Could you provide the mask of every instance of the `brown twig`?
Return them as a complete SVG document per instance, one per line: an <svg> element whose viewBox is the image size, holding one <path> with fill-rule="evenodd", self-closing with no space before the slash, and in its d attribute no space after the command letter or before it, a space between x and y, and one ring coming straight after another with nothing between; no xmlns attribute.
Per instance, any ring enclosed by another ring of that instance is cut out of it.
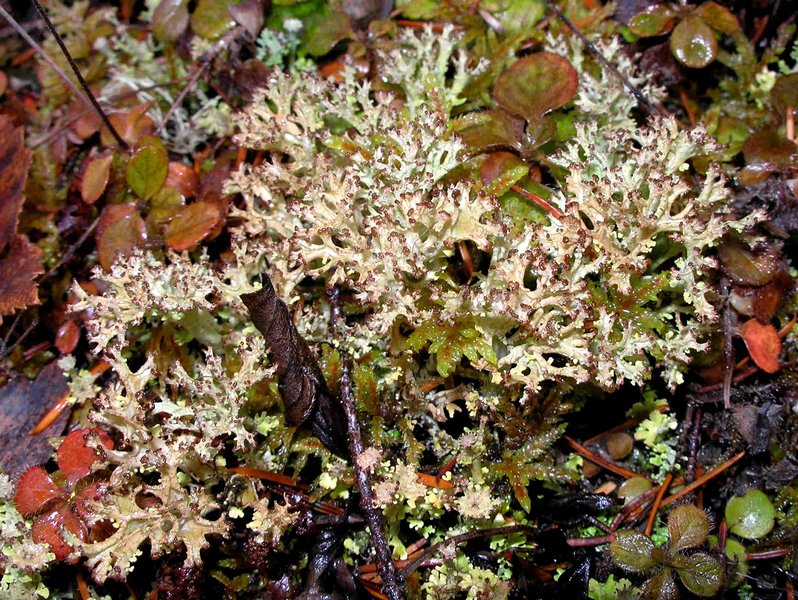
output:
<svg viewBox="0 0 798 600"><path fill-rule="evenodd" d="M602 457L568 436L563 437L572 448L576 452L585 458L607 470L628 479L635 477L645 477L644 475L638 474Z"/></svg>
<svg viewBox="0 0 798 600"><path fill-rule="evenodd" d="M389 600L402 600L404 595L398 584L394 565L385 533L383 520L381 512L375 508L374 498L368 472L358 460L364 451L360 428L357 419L355 400L351 376L351 359L342 349L342 362L340 384L340 396L346 420L350 453L360 495L360 507L368 524L372 545L374 549L385 594ZM342 321L342 315L339 290L335 288L327 292L331 307L331 320L333 324L333 330L337 331L338 323Z"/></svg>
<svg viewBox="0 0 798 600"><path fill-rule="evenodd" d="M608 534L608 535L596 537L576 538L570 538L565 541L571 547L586 547L602 545L612 542L615 536L614 534Z"/></svg>
<svg viewBox="0 0 798 600"><path fill-rule="evenodd" d="M47 28L53 36L71 68L88 99L105 125L109 130L119 146L127 150L129 149L127 142L122 138L112 124L83 77L73 58L64 43L60 35L55 28L41 3L37 0L32 0L35 7L45 24Z"/></svg>

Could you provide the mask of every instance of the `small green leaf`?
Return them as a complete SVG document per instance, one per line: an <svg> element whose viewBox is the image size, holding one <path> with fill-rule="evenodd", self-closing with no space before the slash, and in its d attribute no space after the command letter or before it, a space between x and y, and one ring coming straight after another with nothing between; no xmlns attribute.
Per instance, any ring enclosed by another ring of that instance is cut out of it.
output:
<svg viewBox="0 0 798 600"><path fill-rule="evenodd" d="M188 4L188 0L161 0L154 10L152 15L151 24L153 34L157 40L165 44L169 44L174 42L181 36L188 26L189 22Z"/></svg>
<svg viewBox="0 0 798 600"><path fill-rule="evenodd" d="M668 520L668 528L670 536L670 552L677 552L684 549L695 547L705 542L710 530L710 521L704 511L692 505L687 504L678 506L671 511Z"/></svg>
<svg viewBox="0 0 798 600"><path fill-rule="evenodd" d="M718 559L704 552L698 552L687 557L687 565L677 571L685 587L697 596L706 597L712 597L718 592L723 582L723 567Z"/></svg>
<svg viewBox="0 0 798 600"><path fill-rule="evenodd" d="M195 9L191 17L191 26L193 31L198 35L207 39L217 39L230 29L235 26L235 22L227 9L230 4L230 0L199 0Z"/></svg>
<svg viewBox="0 0 798 600"><path fill-rule="evenodd" d="M165 149L156 145L145 145L136 151L128 164L125 174L128 185L137 196L144 200L149 200L159 191L165 182L168 174L168 156Z"/></svg>
<svg viewBox="0 0 798 600"><path fill-rule="evenodd" d="M674 13L671 7L667 5L652 5L642 12L632 17L629 22L629 28L637 35L641 37L650 37L663 35L672 29Z"/></svg>
<svg viewBox="0 0 798 600"><path fill-rule="evenodd" d="M496 364L497 358L490 344L478 330L471 323L458 321L454 325L431 320L424 323L410 335L407 341L408 348L418 351L429 345L428 352L436 357L436 368L441 377L447 377L454 372L463 356L467 357L472 362L476 362L481 357L491 364Z"/></svg>
<svg viewBox="0 0 798 600"><path fill-rule="evenodd" d="M653 568L657 564L652 555L655 548L652 541L642 533L632 530L622 530L617 532L615 538L610 544L610 554L614 562L620 567L633 572L645 572Z"/></svg>
<svg viewBox="0 0 798 600"><path fill-rule="evenodd" d="M775 508L766 495L762 491L755 489L748 489L744 495L730 499L726 506L725 516L730 532L746 539L759 539L770 533L775 523Z"/></svg>
<svg viewBox="0 0 798 600"><path fill-rule="evenodd" d="M526 138L524 131L524 121L502 110L487 110L465 115L454 121L452 127L469 147L475 150L485 150L500 147L520 149L524 146Z"/></svg>
<svg viewBox="0 0 798 600"><path fill-rule="evenodd" d="M652 483L648 478L640 476L627 479L618 489L616 493L618 497L624 499L626 505L633 499L639 496L652 488Z"/></svg>
<svg viewBox="0 0 798 600"><path fill-rule="evenodd" d="M317 13L308 18L305 23L304 42L308 52L313 56L323 56L330 52L339 42L354 37L349 21L349 17L344 12L333 12L329 14Z"/></svg>
<svg viewBox="0 0 798 600"><path fill-rule="evenodd" d="M562 106L572 100L576 93L578 85L578 74L569 61L560 55L543 52L520 58L498 77L493 89L493 99L504 109L529 121L536 121L546 113Z"/></svg>
<svg viewBox="0 0 798 600"><path fill-rule="evenodd" d="M681 21L675 28L670 39L671 51L678 61L690 68L703 68L715 60L718 50L718 44L713 31L703 20L695 16L690 15Z"/></svg>

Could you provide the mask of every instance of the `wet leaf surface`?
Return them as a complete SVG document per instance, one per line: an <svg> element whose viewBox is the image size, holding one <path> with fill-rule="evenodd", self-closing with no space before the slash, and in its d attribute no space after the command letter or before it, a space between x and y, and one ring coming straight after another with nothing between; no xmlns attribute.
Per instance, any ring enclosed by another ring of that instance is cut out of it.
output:
<svg viewBox="0 0 798 600"><path fill-rule="evenodd" d="M646 572L655 566L656 562L652 556L654 545L652 541L642 533L632 530L622 530L617 532L615 538L610 544L610 553L614 562L626 570L637 572Z"/></svg>
<svg viewBox="0 0 798 600"><path fill-rule="evenodd" d="M718 558L703 552L698 552L687 557L687 563L685 567L679 570L680 579L686 588L698 596L705 597L712 597L719 591L723 583L723 568Z"/></svg>
<svg viewBox="0 0 798 600"><path fill-rule="evenodd" d="M629 22L629 28L637 35L644 37L649 37L667 34L673 28L674 18L673 10L668 5L655 5L649 7L644 11L631 18Z"/></svg>
<svg viewBox="0 0 798 600"><path fill-rule="evenodd" d="M190 21L192 30L198 35L204 38L212 40L219 38L230 29L235 26L235 22L228 9L232 2L231 0L199 0L191 16Z"/></svg>
<svg viewBox="0 0 798 600"><path fill-rule="evenodd" d="M674 56L684 65L691 68L704 68L716 59L718 50L718 44L713 31L703 20L695 16L691 15L679 22L672 32L670 39L670 46Z"/></svg>
<svg viewBox="0 0 798 600"><path fill-rule="evenodd" d="M161 0L155 8L153 12L151 24L154 36L162 43L174 43L185 31L189 24L188 0Z"/></svg>
<svg viewBox="0 0 798 600"><path fill-rule="evenodd" d="M742 496L736 496L729 500L726 506L725 516L730 532L743 538L753 540L762 538L772 531L775 524L775 508L765 493L759 490L751 488Z"/></svg>
<svg viewBox="0 0 798 600"><path fill-rule="evenodd" d="M492 94L495 101L504 109L529 121L536 121L548 112L563 106L572 100L577 90L577 73L569 61L560 55L545 52L532 55L519 59L497 78Z"/></svg>
<svg viewBox="0 0 798 600"><path fill-rule="evenodd" d="M88 535L86 527L67 505L62 504L58 508L39 517L32 526L32 537L35 542L49 544L58 561L65 560L74 549L64 540L62 532L64 529L73 534L81 540L86 540Z"/></svg>

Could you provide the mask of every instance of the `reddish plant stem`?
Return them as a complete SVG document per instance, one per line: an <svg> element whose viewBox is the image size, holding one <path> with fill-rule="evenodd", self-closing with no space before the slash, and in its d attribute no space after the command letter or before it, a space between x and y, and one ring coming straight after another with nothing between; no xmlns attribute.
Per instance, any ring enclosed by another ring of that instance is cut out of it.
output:
<svg viewBox="0 0 798 600"><path fill-rule="evenodd" d="M791 553L791 549L785 548L780 548L771 550L758 552L746 553L746 561L761 560L767 560L777 558L781 558Z"/></svg>
<svg viewBox="0 0 798 600"><path fill-rule="evenodd" d="M539 196L517 185L513 185L510 189L530 200L548 212L553 217L560 220L564 217L564 213Z"/></svg>
<svg viewBox="0 0 798 600"><path fill-rule="evenodd" d="M585 547L603 545L612 542L614 538L614 534L609 534L604 536L583 538L570 538L565 541L571 547Z"/></svg>

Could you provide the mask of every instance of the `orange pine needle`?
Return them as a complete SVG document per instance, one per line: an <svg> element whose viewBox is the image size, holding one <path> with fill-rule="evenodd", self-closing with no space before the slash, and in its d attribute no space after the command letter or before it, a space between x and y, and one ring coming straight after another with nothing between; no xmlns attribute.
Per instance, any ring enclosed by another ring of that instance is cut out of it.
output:
<svg viewBox="0 0 798 600"><path fill-rule="evenodd" d="M635 477L644 477L648 479L648 477L634 472L612 462L591 451L568 436L563 437L572 448L576 452L585 458L607 470L628 479Z"/></svg>
<svg viewBox="0 0 798 600"><path fill-rule="evenodd" d="M668 473L656 496L652 505L651 510L645 530L645 536L650 537L655 523L657 514L659 510L662 500L673 479L672 473Z"/></svg>
<svg viewBox="0 0 798 600"><path fill-rule="evenodd" d="M418 481L427 487L442 489L453 489L453 483L438 476L420 472L417 472Z"/></svg>
<svg viewBox="0 0 798 600"><path fill-rule="evenodd" d="M740 452L711 471L699 477L680 491L673 494L661 502L661 507L667 506L673 503L685 495L690 493L697 488L703 485L710 480L729 468L745 456L745 451Z"/></svg>
<svg viewBox="0 0 798 600"><path fill-rule="evenodd" d="M245 467L236 467L228 469L228 471L242 475L264 480L283 485L299 489L307 490L308 486L291 477L281 474L259 469L243 466Z"/></svg>
<svg viewBox="0 0 798 600"><path fill-rule="evenodd" d="M72 400L72 397L70 393L66 393L56 403L44 416L29 433L29 435L35 435L39 434L45 430L57 420L59 416L63 413L70 404Z"/></svg>
<svg viewBox="0 0 798 600"><path fill-rule="evenodd" d="M76 582L79 594L80 594L81 600L90 600L90 595L88 587L85 580L80 572L76 572Z"/></svg>

